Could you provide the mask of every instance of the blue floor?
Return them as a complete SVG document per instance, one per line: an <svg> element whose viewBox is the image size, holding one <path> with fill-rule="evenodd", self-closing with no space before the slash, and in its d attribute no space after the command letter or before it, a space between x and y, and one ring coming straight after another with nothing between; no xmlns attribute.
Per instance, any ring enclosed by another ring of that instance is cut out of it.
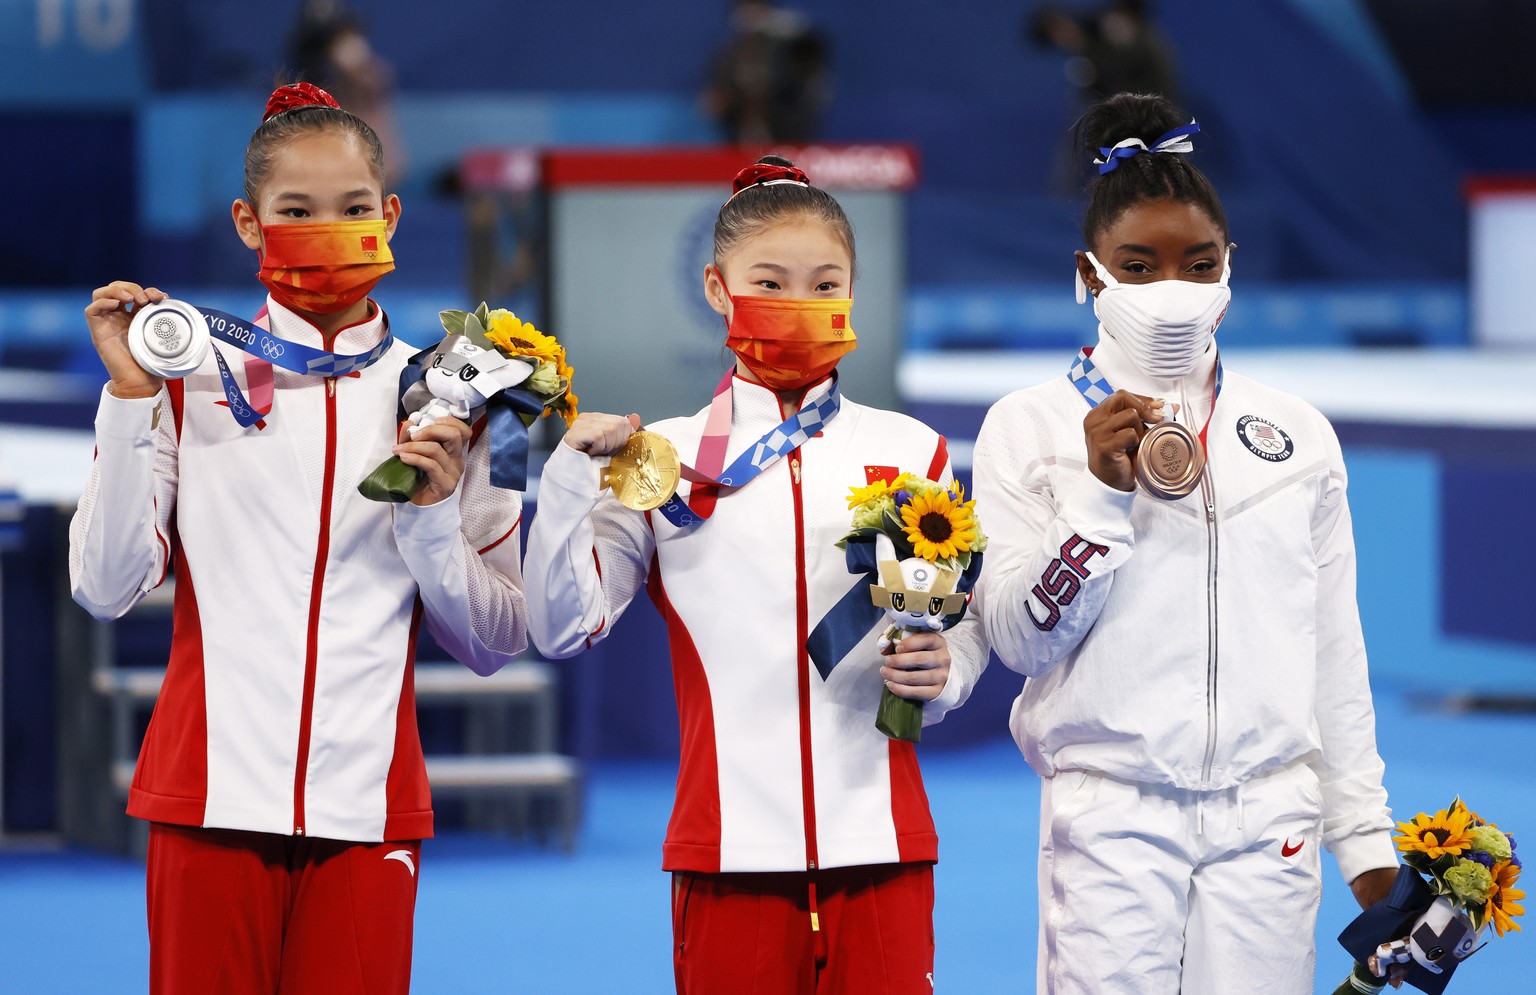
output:
<svg viewBox="0 0 1536 995"><path fill-rule="evenodd" d="M414 990L425 993L665 993L671 991L667 877L658 870L660 841L669 808L673 768L665 763L615 762L591 770L586 826L572 856L478 835L453 834L431 842L424 856L417 919ZM1002 739L982 746L929 751L923 764L943 847L937 881L938 991L971 995L1030 992L1034 988L1036 781L1010 742ZM108 993L144 991L147 968L141 868L129 861L76 852L0 852L0 991L8 993ZM1399 818L1445 805L1457 791L1488 818L1536 840L1536 717L1448 715L1421 707L1415 698L1391 687L1378 687L1377 701L1388 784ZM1536 940L1515 933L1494 941L1459 970L1452 992L1523 992L1536 974ZM1349 965L1333 938L1356 910L1329 860L1320 922L1318 990L1330 991Z"/></svg>

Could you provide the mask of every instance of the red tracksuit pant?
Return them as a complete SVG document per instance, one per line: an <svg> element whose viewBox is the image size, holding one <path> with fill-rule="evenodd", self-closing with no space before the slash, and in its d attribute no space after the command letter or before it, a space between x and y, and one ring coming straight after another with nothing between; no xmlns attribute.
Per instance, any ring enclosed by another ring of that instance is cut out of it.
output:
<svg viewBox="0 0 1536 995"><path fill-rule="evenodd" d="M675 873L673 896L674 964L678 995L929 995L933 990L933 877L930 863L861 866L809 872L761 873Z"/></svg>
<svg viewBox="0 0 1536 995"><path fill-rule="evenodd" d="M150 991L157 995L395 995L409 990L413 919L421 841L360 843L228 830L204 829L156 823L151 826L147 862L147 898L150 944Z"/></svg>

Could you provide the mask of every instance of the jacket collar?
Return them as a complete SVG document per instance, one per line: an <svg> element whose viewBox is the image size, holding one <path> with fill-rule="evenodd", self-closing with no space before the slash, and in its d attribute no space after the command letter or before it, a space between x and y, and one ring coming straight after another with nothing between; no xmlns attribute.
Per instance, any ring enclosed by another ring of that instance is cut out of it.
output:
<svg viewBox="0 0 1536 995"><path fill-rule="evenodd" d="M381 308L370 297L368 315L361 321L340 329L331 345L331 351L341 354L355 354L369 351L383 340L387 330L387 320ZM269 295L266 304L270 331L281 338L318 349L325 349L324 334L306 318L285 307Z"/></svg>

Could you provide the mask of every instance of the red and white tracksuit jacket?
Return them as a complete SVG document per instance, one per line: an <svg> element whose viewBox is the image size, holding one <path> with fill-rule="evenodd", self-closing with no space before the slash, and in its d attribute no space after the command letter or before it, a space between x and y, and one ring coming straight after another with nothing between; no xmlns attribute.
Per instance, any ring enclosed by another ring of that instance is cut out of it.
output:
<svg viewBox="0 0 1536 995"><path fill-rule="evenodd" d="M274 404L263 428L241 428L229 413L214 357L153 399L117 399L104 389L96 422L97 459L71 530L71 579L75 599L99 619L119 617L162 581L172 563L176 580L172 655L131 785L128 813L159 822L360 841L414 839L432 835L430 798L416 725L412 675L417 628L422 618L444 649L479 673L492 673L525 648L526 628L519 553L520 495L489 486L487 444L471 446L457 494L430 507L365 500L355 488L397 442L398 375L415 348L398 340L385 356L358 374L329 379L274 370ZM339 353L365 353L384 337L387 319L375 306L368 320L340 331L332 348ZM319 330L268 298L270 328L282 338L321 347ZM262 372L242 351L214 342L249 396L248 371Z"/></svg>
<svg viewBox="0 0 1536 995"><path fill-rule="evenodd" d="M1196 492L1175 501L1109 488L1087 469L1083 422L1089 406L1067 376L1008 395L990 409L974 449L975 494L990 540L977 595L992 647L1006 665L1030 677L1014 706L1011 729L1027 761L1044 778L1071 769L1194 791L1223 790L1299 762L1310 765L1322 786L1322 836L1348 881L1365 870L1396 865L1355 591L1355 557L1342 452L1328 420L1304 401L1228 370L1212 415L1215 348L1185 382L1157 382L1138 374L1114 339L1102 334L1091 359L1113 387L1180 403L1181 421L1198 429L1208 418L1206 475Z"/></svg>
<svg viewBox="0 0 1536 995"><path fill-rule="evenodd" d="M711 518L682 532L656 512L642 514L623 508L600 484L600 461L558 444L544 470L524 568L544 581L528 598L533 642L549 657L570 657L607 635L643 584L667 621L681 728L681 763L675 804L664 847L664 869L708 872L783 871L937 859L937 840L912 743L892 741L873 726L881 688L876 628L823 679L803 649L807 636L835 602L862 579L850 574L837 542L850 529L849 489L869 482L866 467L894 468L948 481L950 472L943 438L909 417L844 401L824 430L741 489L722 491ZM979 624L968 617L947 633L953 668L940 698L926 705L925 723L964 702L986 662ZM733 377L733 409L726 464L782 421L777 395L761 386ZM653 425L691 462L706 422L707 410ZM811 388L809 401L829 390L829 381Z"/></svg>

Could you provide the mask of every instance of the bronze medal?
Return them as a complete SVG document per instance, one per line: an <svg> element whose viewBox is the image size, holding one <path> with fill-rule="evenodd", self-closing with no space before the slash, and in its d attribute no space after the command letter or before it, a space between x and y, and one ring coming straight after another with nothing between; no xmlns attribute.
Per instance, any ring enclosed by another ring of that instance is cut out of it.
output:
<svg viewBox="0 0 1536 995"><path fill-rule="evenodd" d="M638 511L649 511L665 503L675 492L681 477L680 461L674 447L665 437L653 432L642 430L632 434L621 449L611 455L609 464L602 472L601 484L612 489L617 500L626 507Z"/></svg>
<svg viewBox="0 0 1536 995"><path fill-rule="evenodd" d="M1165 420L1152 427L1141 440L1136 454L1135 471L1140 486L1155 497L1167 500L1181 498L1193 492L1199 485L1205 465L1205 454L1199 438L1187 427L1171 420Z"/></svg>

